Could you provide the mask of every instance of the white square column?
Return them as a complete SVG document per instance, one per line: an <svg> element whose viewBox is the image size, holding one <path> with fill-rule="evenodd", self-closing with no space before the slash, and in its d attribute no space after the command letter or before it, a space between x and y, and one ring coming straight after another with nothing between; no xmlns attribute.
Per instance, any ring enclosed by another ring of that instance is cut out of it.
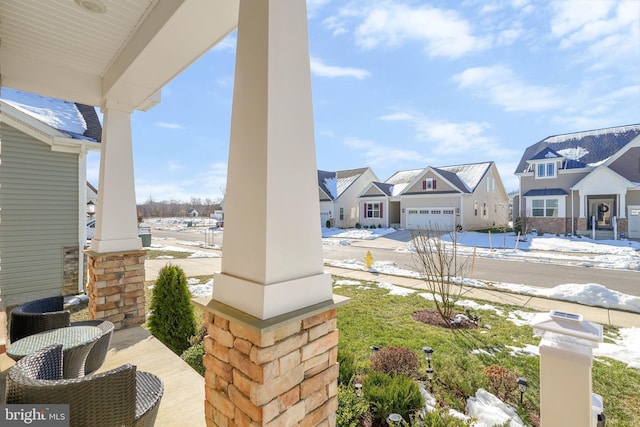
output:
<svg viewBox="0 0 640 427"><path fill-rule="evenodd" d="M142 249L141 239L138 237L132 142L131 115L132 111L131 107L112 101L107 101L103 107L104 121L102 135L102 147L100 159L99 185L95 234L91 244L91 249L97 253L105 253L134 250Z"/></svg>
<svg viewBox="0 0 640 427"><path fill-rule="evenodd" d="M236 65L225 208L225 231L221 273L215 276L213 299L261 319L270 318L332 299L331 278L324 273L319 215L319 209L308 42L306 4L301 0L240 1Z"/></svg>

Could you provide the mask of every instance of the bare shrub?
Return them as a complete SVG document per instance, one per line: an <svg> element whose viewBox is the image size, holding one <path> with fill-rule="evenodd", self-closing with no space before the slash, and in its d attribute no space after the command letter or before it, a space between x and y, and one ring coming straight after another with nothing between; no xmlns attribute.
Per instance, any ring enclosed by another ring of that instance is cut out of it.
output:
<svg viewBox="0 0 640 427"><path fill-rule="evenodd" d="M430 229L419 228L412 232L412 238L415 249L411 254L415 265L433 298L438 313L447 324L451 324L454 307L462 292L462 280L468 270L468 259L460 257L458 253L458 231L443 232L437 226ZM450 242L444 241L441 237L448 234Z"/></svg>
<svg viewBox="0 0 640 427"><path fill-rule="evenodd" d="M419 366L419 361L417 355L407 348L390 346L375 352L371 358L371 367L374 371L381 372L391 375L403 374L410 377L415 375Z"/></svg>
<svg viewBox="0 0 640 427"><path fill-rule="evenodd" d="M517 373L512 372L505 368L497 365L492 365L484 368L485 375L489 381L489 384L492 390L493 394L505 401L507 401L512 394L517 388Z"/></svg>

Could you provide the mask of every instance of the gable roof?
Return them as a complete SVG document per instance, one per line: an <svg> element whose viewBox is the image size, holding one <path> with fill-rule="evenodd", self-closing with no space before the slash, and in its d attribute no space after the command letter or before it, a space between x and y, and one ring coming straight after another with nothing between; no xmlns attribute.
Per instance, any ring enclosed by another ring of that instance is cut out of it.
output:
<svg viewBox="0 0 640 427"><path fill-rule="evenodd" d="M481 163L473 163L457 165L434 167L402 171L398 171L385 181L386 184L392 184L392 188L391 195L395 196L404 192L405 188L411 184L422 175L426 173L428 170L432 170L446 180L460 191L466 193L470 193L474 192L476 188L491 166L494 162L483 162Z"/></svg>
<svg viewBox="0 0 640 427"><path fill-rule="evenodd" d="M21 91L3 87L0 96L0 100L20 112L60 132L71 139L101 142L102 128L98 116L94 107Z"/></svg>
<svg viewBox="0 0 640 427"><path fill-rule="evenodd" d="M564 169L572 169L597 166L607 160L640 134L640 124L631 125L558 135L548 137L528 147L525 151L516 169L515 174L526 172L529 166L527 161L539 159L545 153L553 152L568 159Z"/></svg>
<svg viewBox="0 0 640 427"><path fill-rule="evenodd" d="M366 172L370 168L366 167L365 168L361 168L332 172L328 171L318 170L318 184L320 188L331 200L335 200L341 196L352 184Z"/></svg>

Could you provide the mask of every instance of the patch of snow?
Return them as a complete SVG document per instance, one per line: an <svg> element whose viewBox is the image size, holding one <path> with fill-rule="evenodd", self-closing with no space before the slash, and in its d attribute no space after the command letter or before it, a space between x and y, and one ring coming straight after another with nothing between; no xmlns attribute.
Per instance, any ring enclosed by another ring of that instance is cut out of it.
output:
<svg viewBox="0 0 640 427"><path fill-rule="evenodd" d="M398 286L385 282L379 282L378 285L379 288L390 290L389 295L398 296L406 296L415 293L416 291L414 290Z"/></svg>
<svg viewBox="0 0 640 427"><path fill-rule="evenodd" d="M467 401L466 409L469 416L476 419L476 426L481 427L491 427L495 425L502 425L510 421L510 427L526 427L517 414L516 410L512 407L503 402L494 395L483 389L478 389L476 393L475 397L470 397Z"/></svg>
<svg viewBox="0 0 640 427"><path fill-rule="evenodd" d="M556 151L561 155L569 159L575 160L577 161L579 160L590 152L583 147L577 146L579 147L569 148Z"/></svg>
<svg viewBox="0 0 640 427"><path fill-rule="evenodd" d="M379 237L392 233L396 231L394 228L381 228L359 229L354 228L352 229L344 229L328 228L322 227L322 238L329 238L356 239L361 240L373 240Z"/></svg>

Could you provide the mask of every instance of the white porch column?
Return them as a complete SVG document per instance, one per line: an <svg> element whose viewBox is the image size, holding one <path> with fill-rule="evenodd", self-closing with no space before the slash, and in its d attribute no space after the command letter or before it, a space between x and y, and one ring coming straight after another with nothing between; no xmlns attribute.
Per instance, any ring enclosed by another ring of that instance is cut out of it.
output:
<svg viewBox="0 0 640 427"><path fill-rule="evenodd" d="M621 193L617 196L619 196L618 205L618 218L626 218L626 193Z"/></svg>
<svg viewBox="0 0 640 427"><path fill-rule="evenodd" d="M308 44L306 5L303 0L240 1L236 64L225 210L225 237L221 273L215 276L213 299L263 320L333 299L330 276L324 273L320 228L318 224L319 211Z"/></svg>
<svg viewBox="0 0 640 427"><path fill-rule="evenodd" d="M142 248L141 241L138 236L134 178L131 121L132 107L112 101L107 101L102 108L104 119L102 137L102 148L100 160L99 187L96 220L95 235L92 240L91 249L97 253L104 253L137 250Z"/></svg>
<svg viewBox="0 0 640 427"><path fill-rule="evenodd" d="M585 218L585 213L586 197L580 190L579 192L579 197L580 201L579 208L579 217L581 218Z"/></svg>

